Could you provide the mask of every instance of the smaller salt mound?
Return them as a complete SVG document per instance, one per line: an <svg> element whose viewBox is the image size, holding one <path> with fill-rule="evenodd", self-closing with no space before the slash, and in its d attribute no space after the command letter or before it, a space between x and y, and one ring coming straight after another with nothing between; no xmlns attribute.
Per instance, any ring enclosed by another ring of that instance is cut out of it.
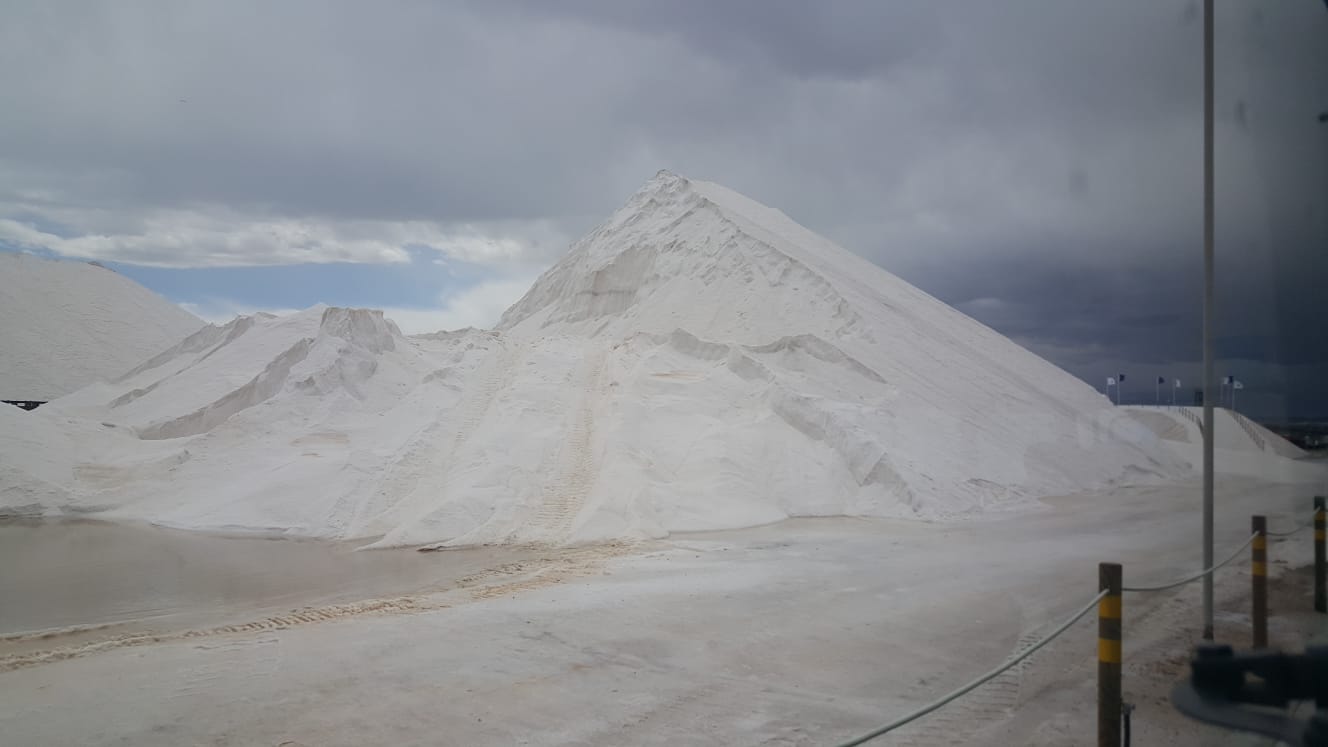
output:
<svg viewBox="0 0 1328 747"><path fill-rule="evenodd" d="M446 415L458 397L454 382L465 380L475 357L465 352L488 335L415 343L405 338L379 311L319 307L285 317L257 316L206 329L143 364L119 383L100 383L28 413L15 409L0 421L0 447L17 467L0 470L0 516L62 516L92 513L108 518L144 520L180 528L343 538L374 510L373 492L391 475L391 461L428 423ZM425 442L420 454L432 455Z"/></svg>
<svg viewBox="0 0 1328 747"><path fill-rule="evenodd" d="M1232 417L1243 422L1243 428L1252 440L1257 438L1259 443L1263 445L1266 450L1286 458L1297 459L1307 457L1307 452L1286 439L1261 425L1243 416L1236 415Z"/></svg>
<svg viewBox="0 0 1328 747"><path fill-rule="evenodd" d="M324 395L338 389L362 398L361 385L375 373L377 355L395 349L400 332L380 311L318 307L285 317L258 316L240 317L223 326L209 326L145 362L112 385L97 386L54 404L73 413L101 406L107 408L106 418L133 428L143 440L173 439L205 433L243 411L261 404L287 389Z"/></svg>
<svg viewBox="0 0 1328 747"><path fill-rule="evenodd" d="M156 370L159 377L167 373L174 373L204 358L212 351L234 340L252 327L258 317L250 316L238 316L230 322L224 325L209 324L173 346L150 358L116 379L111 383L121 383L130 380L147 371Z"/></svg>
<svg viewBox="0 0 1328 747"><path fill-rule="evenodd" d="M1215 448L1240 452L1263 452L1292 459L1304 457L1306 453L1290 442L1244 416L1224 408L1215 408ZM1182 443L1203 444L1202 430L1203 407L1172 407L1128 406L1121 409L1164 439Z"/></svg>
<svg viewBox="0 0 1328 747"><path fill-rule="evenodd" d="M1266 479L1295 481L1315 478L1316 465L1300 460L1306 453L1274 433L1224 408L1215 408L1214 468L1219 473L1251 476ZM1136 422L1158 435L1171 453L1189 462L1194 470L1202 469L1203 460L1202 407L1161 407L1129 406L1118 408Z"/></svg>
<svg viewBox="0 0 1328 747"><path fill-rule="evenodd" d="M1135 407L1130 407L1127 412L1142 425L1151 431L1161 439L1182 443L1192 443L1201 442L1202 438L1195 430L1194 425L1176 417L1171 413L1151 408Z"/></svg>

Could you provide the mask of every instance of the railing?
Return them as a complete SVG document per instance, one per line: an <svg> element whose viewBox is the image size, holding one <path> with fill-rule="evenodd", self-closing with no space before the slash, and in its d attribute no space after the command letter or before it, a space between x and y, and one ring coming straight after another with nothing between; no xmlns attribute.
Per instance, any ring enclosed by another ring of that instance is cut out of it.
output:
<svg viewBox="0 0 1328 747"><path fill-rule="evenodd" d="M1324 496L1315 496L1312 521L1282 532L1269 532L1263 516L1252 516L1252 534L1224 559L1211 567L1171 582L1148 586L1123 586L1120 564L1102 562L1099 566L1099 590L1097 595L1037 642L995 668L936 700L877 728L841 743L838 747L853 747L864 744L925 716L960 698L1017 665L1070 629L1096 606L1099 612L1098 669L1098 747L1121 745L1123 715L1129 711L1122 701L1121 677L1122 669L1122 592L1148 593L1165 591L1188 584L1208 576L1230 563L1246 548L1251 546L1252 612L1251 616L1253 645L1257 648L1267 647L1266 537L1287 537L1313 525L1315 558L1315 610L1321 612L1328 611L1328 562L1325 558L1326 509Z"/></svg>
<svg viewBox="0 0 1328 747"><path fill-rule="evenodd" d="M1204 431L1203 420L1188 407L1182 406L1179 409L1181 415L1193 423L1199 430L1201 438Z"/></svg>
<svg viewBox="0 0 1328 747"><path fill-rule="evenodd" d="M1232 409L1231 413L1251 440L1258 446L1261 451L1267 451L1265 440L1259 433L1249 419Z"/></svg>

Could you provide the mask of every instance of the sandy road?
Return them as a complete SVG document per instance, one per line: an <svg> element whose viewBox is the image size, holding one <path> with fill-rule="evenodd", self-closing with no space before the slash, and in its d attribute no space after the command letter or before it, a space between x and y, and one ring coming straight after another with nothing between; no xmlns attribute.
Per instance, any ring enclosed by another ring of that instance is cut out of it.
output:
<svg viewBox="0 0 1328 747"><path fill-rule="evenodd" d="M1188 486L1126 490L1050 501L1045 510L942 525L834 519L794 521L757 529L686 536L630 550L585 551L580 560L523 565L471 580L469 587L423 598L434 608L338 617L297 625L156 642L0 672L0 731L17 744L695 744L824 744L874 726L978 675L1094 595L1098 560L1124 561L1127 584L1167 580L1198 567L1198 489ZM1091 740L1092 621L1035 656L1021 671L899 734L884 744L1015 743L1072 744ZM1176 593L1126 601L1127 696L1173 678L1177 648L1198 624L1198 585ZM1263 511L1277 529L1304 515L1314 488L1223 480L1219 492L1218 550L1244 541L1250 512ZM1246 575L1236 569L1219 575L1220 629L1237 634ZM1186 744L1184 734L1165 703L1140 698L1135 734L1170 729L1169 743ZM1272 559L1304 564L1298 544L1273 543ZM1295 636L1294 625L1274 619L1273 638Z"/></svg>

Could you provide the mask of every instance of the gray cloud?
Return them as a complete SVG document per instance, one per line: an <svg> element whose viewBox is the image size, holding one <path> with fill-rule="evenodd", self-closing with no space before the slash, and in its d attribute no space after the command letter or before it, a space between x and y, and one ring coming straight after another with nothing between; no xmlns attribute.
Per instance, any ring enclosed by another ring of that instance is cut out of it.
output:
<svg viewBox="0 0 1328 747"><path fill-rule="evenodd" d="M35 1L10 6L0 33L0 217L63 240L68 252L95 245L114 258L173 265L286 261L270 240L225 240L228 223L240 238L274 225L318 235L312 253L375 262L411 236L446 253L448 237L495 236L502 253L468 250L471 261L545 264L661 166L726 184L774 206L1089 378L1093 366L1195 360L1198 348L1197 267L1201 233L1200 26L1196 2L928 1L661 3L642 0L421 3L124 3L96 5ZM1328 129L1314 120L1328 104L1328 13L1314 1L1247 2L1218 3L1218 189L1224 347L1233 355L1283 366L1320 366L1328 343L1316 334L1328 233Z"/></svg>

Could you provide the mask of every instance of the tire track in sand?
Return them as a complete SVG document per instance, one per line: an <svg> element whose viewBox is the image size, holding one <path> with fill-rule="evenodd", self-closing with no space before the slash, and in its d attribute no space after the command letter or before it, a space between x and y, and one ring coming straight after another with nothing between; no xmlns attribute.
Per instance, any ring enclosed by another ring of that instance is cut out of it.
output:
<svg viewBox="0 0 1328 747"><path fill-rule="evenodd" d="M498 349L491 353L476 385L465 391L455 408L440 415L412 437L401 458L391 464L387 476L375 491L372 503L361 510L355 525L362 525L369 516L379 518L392 514L423 489L442 497L447 488L447 474L460 449L475 433L500 391L511 384L517 365L525 352L520 341L496 339ZM437 501L415 509L416 518L437 508ZM439 460L440 444L446 442L449 447ZM454 427L451 439L447 441L446 430ZM432 462L436 470L432 472L425 468ZM437 550L441 545L425 547Z"/></svg>
<svg viewBox="0 0 1328 747"><path fill-rule="evenodd" d="M359 616L382 616L442 610L467 601L478 601L530 591L598 573L607 560L633 552L633 546L624 542L556 550L540 558L502 564L458 579L451 587L414 595L304 608L247 622L178 631L129 633L80 644L0 656L0 672L4 672L97 654L117 649L222 636L268 633ZM15 634L0 638L0 642L17 642L40 639L52 641L63 635L73 635L124 624L114 623L107 626L87 626L56 631ZM458 598L453 592L459 591L466 595Z"/></svg>
<svg viewBox="0 0 1328 747"><path fill-rule="evenodd" d="M592 447L594 438L595 406L601 394L607 350L590 351L579 377L580 383L578 388L580 397L575 417L555 463L556 475L543 488L540 503L533 516L518 532L518 537L527 537L533 542L550 545L556 545L569 539L574 522L584 506L585 500L595 480L595 455Z"/></svg>
<svg viewBox="0 0 1328 747"><path fill-rule="evenodd" d="M16 654L0 658L0 673L31 666L65 660L122 648L232 634L280 631L307 624L330 621L353 616L411 612L445 608L447 604L429 604L413 597L394 598L318 607L309 607L253 621L206 628L167 632L148 632L128 634L78 645Z"/></svg>
<svg viewBox="0 0 1328 747"><path fill-rule="evenodd" d="M479 600L513 595L561 583L568 580L597 573L607 560L632 552L632 546L626 543L612 543L604 545L585 546L563 550L553 558L543 558L532 562L538 566L528 573L530 563L507 564L524 567L509 569L501 566L492 573L482 573L462 580L459 586L472 586L471 598ZM485 583L492 579L498 583Z"/></svg>
<svg viewBox="0 0 1328 747"><path fill-rule="evenodd" d="M912 747L940 747L966 743L980 731L1012 715L1019 705L1024 671L1038 659L1039 655L1035 654L955 701L900 729L897 744ZM1022 654L1038 642L1042 636L1027 632L1019 638L1006 661Z"/></svg>

